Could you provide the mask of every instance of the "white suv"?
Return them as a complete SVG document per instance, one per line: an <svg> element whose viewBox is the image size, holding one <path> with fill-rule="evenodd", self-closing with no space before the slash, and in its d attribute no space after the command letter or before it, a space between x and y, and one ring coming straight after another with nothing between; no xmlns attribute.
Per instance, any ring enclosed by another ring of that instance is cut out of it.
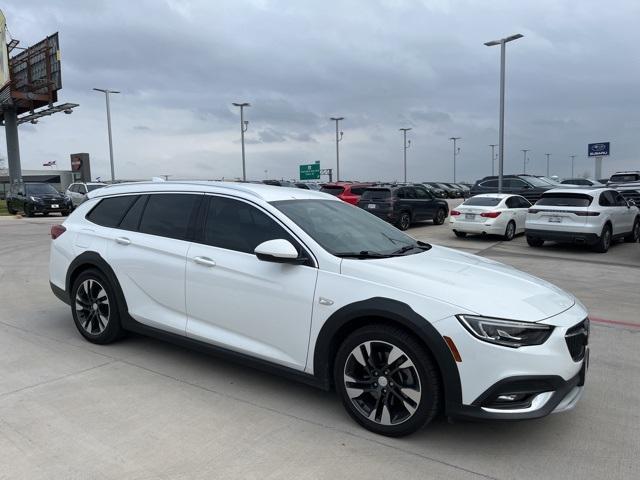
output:
<svg viewBox="0 0 640 480"><path fill-rule="evenodd" d="M427 424L439 411L448 416L506 420L533 418L572 408L581 396L587 367L589 323L585 307L572 296L546 282L491 260L417 241L369 213L324 193L263 185L198 182L159 182L110 186L89 193L89 198L61 225L53 226L49 277L54 294L70 305L77 330L90 342L105 344L117 339L126 331L133 331L223 353L236 360L328 389L336 388L349 414L360 424L377 433L394 436L405 435Z"/></svg>
<svg viewBox="0 0 640 480"><path fill-rule="evenodd" d="M93 182L85 183L79 182L70 184L65 193L71 200L74 208L84 202L87 198L87 193L96 189L106 186L106 184L98 182Z"/></svg>
<svg viewBox="0 0 640 480"><path fill-rule="evenodd" d="M546 192L529 211L526 219L525 232L528 244L537 248L547 240L591 245L595 251L603 253L608 250L613 240L621 238L628 242L637 242L640 235L640 212L633 201L625 199L621 193L610 188L558 188Z"/></svg>

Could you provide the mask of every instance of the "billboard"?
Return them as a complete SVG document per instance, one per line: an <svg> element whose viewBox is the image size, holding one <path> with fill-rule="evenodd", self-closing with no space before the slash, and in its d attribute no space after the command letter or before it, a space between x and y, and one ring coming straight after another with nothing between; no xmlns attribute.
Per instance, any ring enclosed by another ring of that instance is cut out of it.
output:
<svg viewBox="0 0 640 480"><path fill-rule="evenodd" d="M609 156L610 148L610 142L601 142L599 143L594 143L588 144L588 157L594 157Z"/></svg>
<svg viewBox="0 0 640 480"><path fill-rule="evenodd" d="M315 180L320 179L320 163L309 164L299 165L299 172L300 180Z"/></svg>
<svg viewBox="0 0 640 480"><path fill-rule="evenodd" d="M4 87L10 80L9 75L9 64L7 43L6 34L6 19L2 11L0 11L0 89Z"/></svg>

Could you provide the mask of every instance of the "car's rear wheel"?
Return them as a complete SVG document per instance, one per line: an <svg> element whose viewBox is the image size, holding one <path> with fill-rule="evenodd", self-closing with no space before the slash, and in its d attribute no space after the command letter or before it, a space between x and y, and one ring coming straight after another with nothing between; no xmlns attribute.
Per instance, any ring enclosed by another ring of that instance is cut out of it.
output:
<svg viewBox="0 0 640 480"><path fill-rule="evenodd" d="M468 233L459 231L454 230L454 234L459 238L464 238L468 235L466 234Z"/></svg>
<svg viewBox="0 0 640 480"><path fill-rule="evenodd" d="M9 206L8 202L7 205L7 210L9 214L13 215L17 214L17 210L16 210Z"/></svg>
<svg viewBox="0 0 640 480"><path fill-rule="evenodd" d="M505 232L503 239L506 241L511 241L515 236L516 227L515 222L511 221L509 221L506 227Z"/></svg>
<svg viewBox="0 0 640 480"><path fill-rule="evenodd" d="M597 241L593 246L593 251L600 253L606 253L611 245L612 233L611 225L607 224L603 228L603 229Z"/></svg>
<svg viewBox="0 0 640 480"><path fill-rule="evenodd" d="M639 241L640 237L640 219L636 218L636 219L633 225L632 230L628 235L624 237L625 242L634 243Z"/></svg>
<svg viewBox="0 0 640 480"><path fill-rule="evenodd" d="M436 214L433 219L433 223L436 225L442 225L444 222L446 218L446 213L444 209L440 208L436 213Z"/></svg>
<svg viewBox="0 0 640 480"><path fill-rule="evenodd" d="M90 269L82 272L74 282L71 292L72 306L72 312L75 324L79 331L88 341L98 344L106 344L114 341L122 335L117 299L113 288L103 273L96 269Z"/></svg>
<svg viewBox="0 0 640 480"><path fill-rule="evenodd" d="M534 247L540 247L544 244L544 240L540 238L537 237L527 236L526 239L529 246Z"/></svg>
<svg viewBox="0 0 640 480"><path fill-rule="evenodd" d="M348 413L360 424L372 432L389 436L403 436L414 432L430 422L437 414L441 397L441 388L438 374L434 361L424 347L411 335L405 331L388 325L370 325L357 330L347 337L338 350L335 360L334 373L335 386Z"/></svg>
<svg viewBox="0 0 640 480"><path fill-rule="evenodd" d="M408 229L411 224L411 216L409 212L403 211L405 212L401 212L400 216L397 222L397 226L399 229L404 231Z"/></svg>

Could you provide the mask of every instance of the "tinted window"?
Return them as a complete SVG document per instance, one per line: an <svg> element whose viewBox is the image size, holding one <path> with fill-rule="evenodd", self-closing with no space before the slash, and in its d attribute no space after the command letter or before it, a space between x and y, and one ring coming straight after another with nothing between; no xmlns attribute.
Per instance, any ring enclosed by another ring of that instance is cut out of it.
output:
<svg viewBox="0 0 640 480"><path fill-rule="evenodd" d="M616 192L615 195L615 204L618 206L627 206L627 203L623 196L620 193Z"/></svg>
<svg viewBox="0 0 640 480"><path fill-rule="evenodd" d="M505 203L508 208L520 208L520 203L517 197L511 197L507 199Z"/></svg>
<svg viewBox="0 0 640 480"><path fill-rule="evenodd" d="M68 188L69 191L72 192L76 193L78 191L77 189L77 185L73 184L75 185L70 185Z"/></svg>
<svg viewBox="0 0 640 480"><path fill-rule="evenodd" d="M527 208L531 207L531 203L526 199L523 197L518 197L520 196L516 197L515 197L518 201L520 205L518 208Z"/></svg>
<svg viewBox="0 0 640 480"><path fill-rule="evenodd" d="M217 247L253 254L256 247L266 241L276 239L287 239L295 245L296 243L284 229L266 214L254 207L244 202L222 197L212 197L210 203L207 214L204 231L204 243Z"/></svg>
<svg viewBox="0 0 640 480"><path fill-rule="evenodd" d="M404 187L405 194L405 198L412 199L413 199L417 198L416 191L416 189L411 187L406 187L405 189Z"/></svg>
<svg viewBox="0 0 640 480"><path fill-rule="evenodd" d="M481 183L480 186L484 188L497 188L498 186L498 180L488 180L486 181Z"/></svg>
<svg viewBox="0 0 640 480"><path fill-rule="evenodd" d="M26 194L29 195L58 195L59 193L52 185L45 183L40 184L25 184Z"/></svg>
<svg viewBox="0 0 640 480"><path fill-rule="evenodd" d="M568 180L564 180L561 182L562 184L581 185L591 185L591 181L584 179L572 179Z"/></svg>
<svg viewBox="0 0 640 480"><path fill-rule="evenodd" d="M91 191L104 187L104 185L99 185L93 184L95 185L88 185L85 187L89 190L87 191Z"/></svg>
<svg viewBox="0 0 640 480"><path fill-rule="evenodd" d="M320 189L321 193L322 192L330 194L336 196L341 194L344 190L344 188L340 186L325 186Z"/></svg>
<svg viewBox="0 0 640 480"><path fill-rule="evenodd" d="M188 228L190 218L199 196L191 194L156 194L150 195L140 223L139 232L165 237L186 240Z"/></svg>
<svg viewBox="0 0 640 480"><path fill-rule="evenodd" d="M309 190L309 186L303 183L296 183L295 186L301 189L305 189Z"/></svg>
<svg viewBox="0 0 640 480"><path fill-rule="evenodd" d="M524 188L527 184L523 181L519 179L514 179L508 178L510 179L503 179L503 186L507 188L513 188L520 189ZM548 186L548 184L544 183L545 186Z"/></svg>
<svg viewBox="0 0 640 480"><path fill-rule="evenodd" d="M388 189L370 189L365 191L362 195L361 200L369 200L388 201L391 196L391 191Z"/></svg>
<svg viewBox="0 0 640 480"><path fill-rule="evenodd" d="M137 231L140 221L141 215L144 209L145 204L148 197L146 195L138 197L134 204L130 207L122 220L119 225L119 228L127 230Z"/></svg>
<svg viewBox="0 0 640 480"><path fill-rule="evenodd" d="M366 187L353 187L350 189L352 194L357 195L362 195L362 193L368 188Z"/></svg>
<svg viewBox="0 0 640 480"><path fill-rule="evenodd" d="M138 197L134 195L126 195L102 199L91 211L86 218L90 221L99 225L113 228L117 226L124 215L136 199Z"/></svg>
<svg viewBox="0 0 640 480"><path fill-rule="evenodd" d="M616 174L611 176L609 181L613 183L620 182L618 183L627 182L631 182L636 181L640 179L640 175L636 174Z"/></svg>
<svg viewBox="0 0 640 480"><path fill-rule="evenodd" d="M430 193L425 189L416 187L414 189L416 196L417 199L431 199L432 197Z"/></svg>
<svg viewBox="0 0 640 480"><path fill-rule="evenodd" d="M551 206L583 207L588 207L591 203L593 199L591 196L584 194L558 193L548 193L543 195L541 199L536 202L536 205Z"/></svg>
<svg viewBox="0 0 640 480"><path fill-rule="evenodd" d="M601 193L599 200L599 205L602 206L614 206L615 204L615 199L614 195L612 191L606 191Z"/></svg>
<svg viewBox="0 0 640 480"><path fill-rule="evenodd" d="M499 204L502 199L497 197L473 197L466 200L462 205L469 206L495 206Z"/></svg>

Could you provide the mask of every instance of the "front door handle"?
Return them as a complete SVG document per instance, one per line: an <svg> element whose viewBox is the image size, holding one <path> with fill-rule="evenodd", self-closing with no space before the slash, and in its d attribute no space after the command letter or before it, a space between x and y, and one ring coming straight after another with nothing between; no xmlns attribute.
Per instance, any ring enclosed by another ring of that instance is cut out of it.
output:
<svg viewBox="0 0 640 480"><path fill-rule="evenodd" d="M116 243L123 245L130 245L131 243L131 242L128 238L124 237L116 237L115 239Z"/></svg>
<svg viewBox="0 0 640 480"><path fill-rule="evenodd" d="M207 257L198 256L193 258L194 262L200 265L201 265L209 267L215 267L217 263L213 260Z"/></svg>

